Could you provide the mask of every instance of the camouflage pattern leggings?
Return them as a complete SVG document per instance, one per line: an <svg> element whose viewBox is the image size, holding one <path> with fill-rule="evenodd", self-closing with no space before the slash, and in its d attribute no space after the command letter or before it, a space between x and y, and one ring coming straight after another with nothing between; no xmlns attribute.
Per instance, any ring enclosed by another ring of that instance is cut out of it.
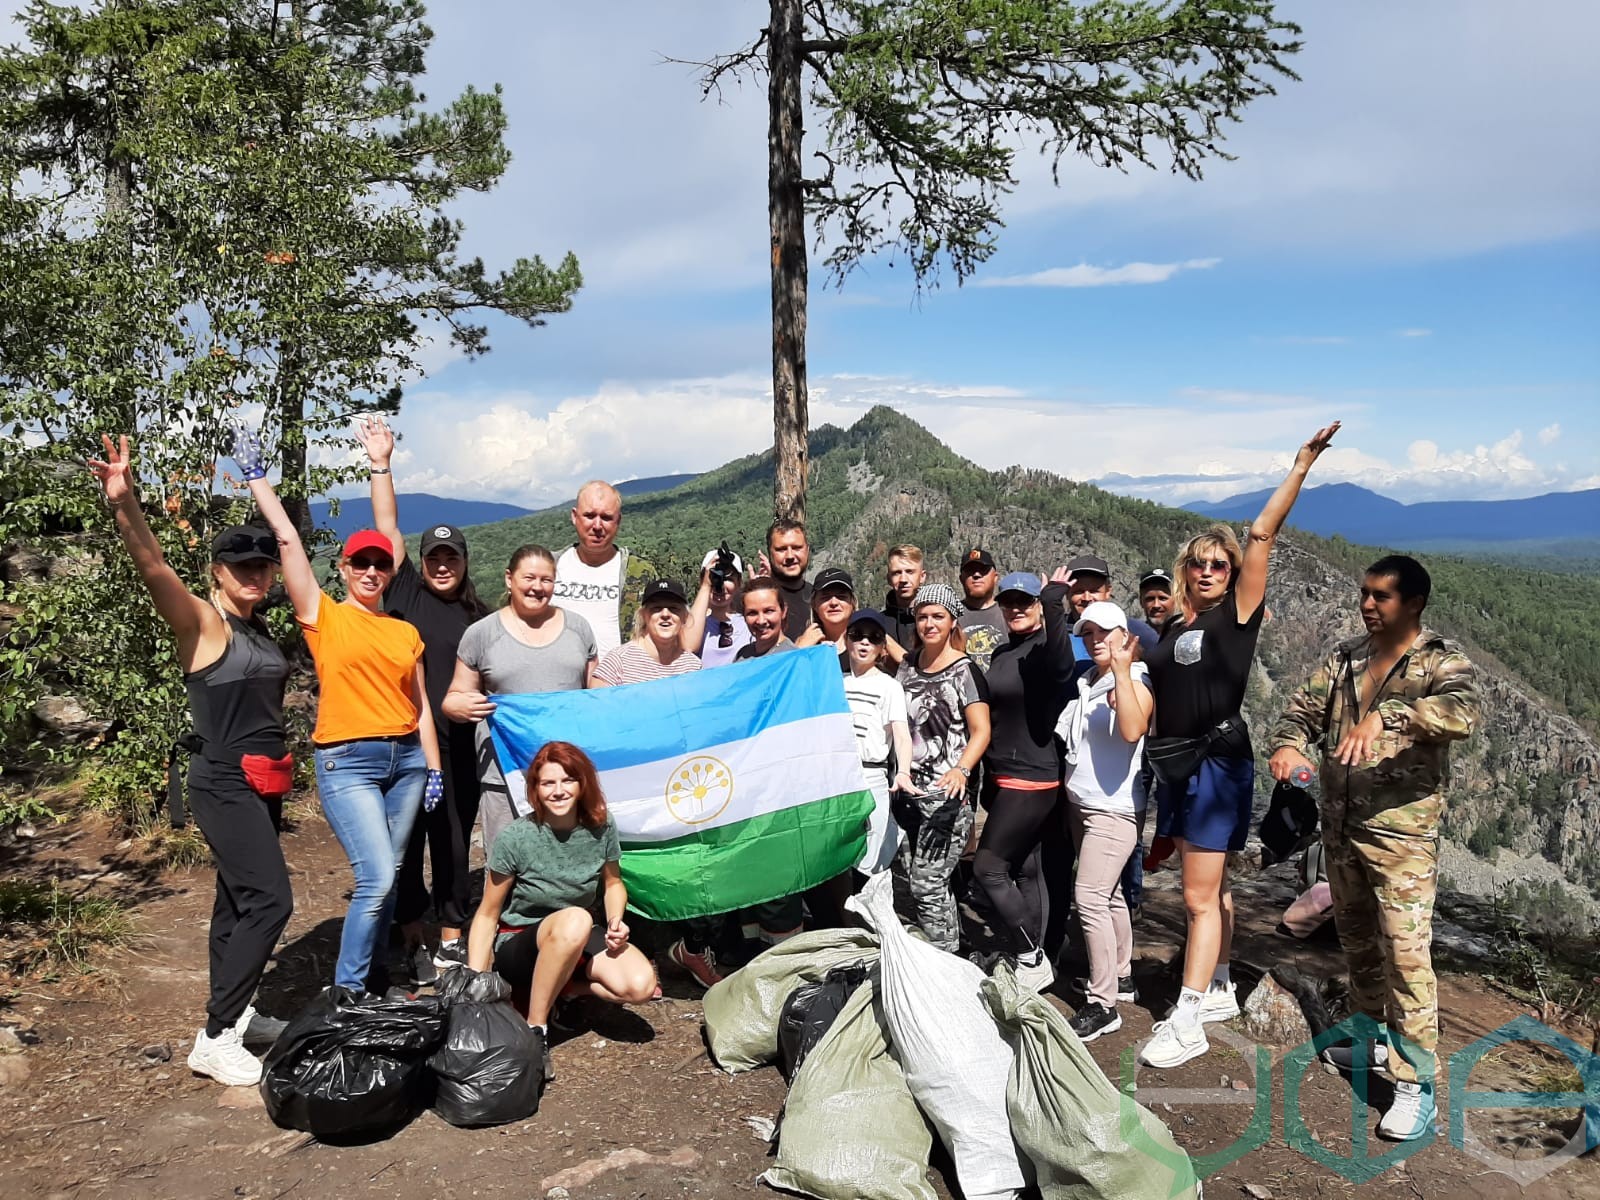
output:
<svg viewBox="0 0 1600 1200"><path fill-rule="evenodd" d="M893 803L893 816L906 835L890 866L896 911L902 919L918 927L932 944L953 953L959 950L959 912L952 882L974 820L973 807L965 795L951 799L940 793L912 796L896 793Z"/></svg>
<svg viewBox="0 0 1600 1200"><path fill-rule="evenodd" d="M1323 839L1335 920L1350 966L1353 1008L1398 1033L1430 1057L1436 1050L1438 1039L1437 988L1431 961L1431 925L1437 886L1438 837L1346 825L1341 831L1324 830ZM1400 1054L1390 1056L1389 1070L1396 1079L1413 1082L1417 1079L1416 1065Z"/></svg>

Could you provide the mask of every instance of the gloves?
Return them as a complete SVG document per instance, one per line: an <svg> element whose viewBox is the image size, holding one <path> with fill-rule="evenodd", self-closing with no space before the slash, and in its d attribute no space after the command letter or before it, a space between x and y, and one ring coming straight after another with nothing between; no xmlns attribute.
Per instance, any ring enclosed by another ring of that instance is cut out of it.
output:
<svg viewBox="0 0 1600 1200"><path fill-rule="evenodd" d="M1168 858L1176 852L1177 847L1174 838L1158 835L1152 839L1152 843L1149 851L1144 858L1143 867L1144 871L1154 871Z"/></svg>
<svg viewBox="0 0 1600 1200"><path fill-rule="evenodd" d="M264 478L267 473L263 451L260 440L255 432L242 426L235 426L233 445L230 455L239 468L241 477L246 482Z"/></svg>
<svg viewBox="0 0 1600 1200"><path fill-rule="evenodd" d="M435 769L428 769L423 797L423 807L425 811L431 813L437 808L444 795L444 789L442 771Z"/></svg>

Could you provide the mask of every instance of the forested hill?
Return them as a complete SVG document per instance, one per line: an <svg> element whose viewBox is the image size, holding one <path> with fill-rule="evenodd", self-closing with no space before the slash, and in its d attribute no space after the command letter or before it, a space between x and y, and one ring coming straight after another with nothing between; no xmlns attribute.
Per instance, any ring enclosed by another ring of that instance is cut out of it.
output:
<svg viewBox="0 0 1600 1200"><path fill-rule="evenodd" d="M1483 729L1462 759L1467 791L1457 799L1451 821L1453 837L1485 854L1502 845L1549 858L1571 879L1600 880L1600 753L1592 738L1600 723L1600 584L1590 580L1424 554L1436 583L1428 623L1467 644L1492 687ZM864 602L881 602L887 549L903 541L924 547L933 575L953 579L957 557L969 544L990 548L1002 568L1050 570L1074 554L1093 549L1113 566L1120 598L1131 603L1134 579L1145 566L1171 564L1177 546L1209 521L1196 513L1132 499L1036 470L985 471L957 455L912 420L877 406L846 431L828 425L813 432L808 520L816 565L839 564L855 573ZM1379 551L1290 530L1280 542L1268 601L1275 617L1263 634L1258 675L1248 706L1256 728L1270 720L1331 639L1360 631L1355 607L1360 571ZM724 538L747 558L759 551L771 511L772 460L765 454L739 459L676 488L625 502L622 537L640 566L693 579L703 553ZM501 594L503 566L516 546L533 541L557 550L573 540L565 507L469 529L475 578L486 597Z"/></svg>

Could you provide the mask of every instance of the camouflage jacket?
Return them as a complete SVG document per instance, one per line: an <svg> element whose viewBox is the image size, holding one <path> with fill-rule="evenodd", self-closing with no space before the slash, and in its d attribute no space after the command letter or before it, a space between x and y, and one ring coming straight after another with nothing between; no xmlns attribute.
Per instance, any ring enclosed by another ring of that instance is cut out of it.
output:
<svg viewBox="0 0 1600 1200"><path fill-rule="evenodd" d="M1478 720L1480 704L1474 667L1459 646L1424 628L1373 695L1372 707L1380 714L1384 728L1367 762L1346 768L1332 755L1344 736L1362 719L1358 687L1369 660L1369 639L1364 636L1340 643L1306 683L1297 690L1270 735L1268 754L1289 746L1310 757L1312 747L1321 747L1320 783L1322 819L1329 830L1351 825L1426 835L1436 835L1445 810L1444 788L1449 774L1448 743L1469 736Z"/></svg>

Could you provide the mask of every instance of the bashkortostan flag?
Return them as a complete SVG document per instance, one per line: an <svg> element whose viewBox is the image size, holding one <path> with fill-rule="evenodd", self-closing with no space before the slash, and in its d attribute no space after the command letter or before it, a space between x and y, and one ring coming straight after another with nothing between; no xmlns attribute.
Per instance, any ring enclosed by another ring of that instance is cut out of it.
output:
<svg viewBox="0 0 1600 1200"><path fill-rule="evenodd" d="M491 696L497 708L489 720L492 741L513 798L527 812L525 771L533 756L546 741L571 741L593 759L624 850L621 865L631 907L654 920L673 920L725 912L802 892L854 866L864 854L868 815L874 802L863 776L836 651L820 646L651 682L585 691Z"/></svg>

